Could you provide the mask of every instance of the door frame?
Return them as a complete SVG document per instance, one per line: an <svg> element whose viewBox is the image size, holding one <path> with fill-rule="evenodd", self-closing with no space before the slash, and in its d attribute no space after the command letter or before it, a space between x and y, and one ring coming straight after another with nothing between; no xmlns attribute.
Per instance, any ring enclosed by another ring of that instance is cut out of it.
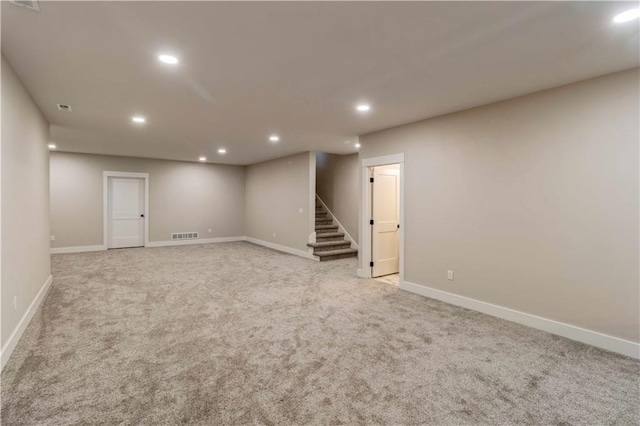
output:
<svg viewBox="0 0 640 426"><path fill-rule="evenodd" d="M371 235L371 226L369 222L371 215L371 189L369 180L371 167L395 164L399 164L400 193L399 200L399 214L400 224L399 247L399 275L401 284L404 280L404 261L405 255L404 251L405 231L404 196L405 181L404 176L404 153L400 153L370 158L361 159L360 163L361 167L361 191L360 222L360 249L359 268L357 272L358 277L365 278L372 278L372 269L369 265L372 256L371 249L372 240Z"/></svg>
<svg viewBox="0 0 640 426"><path fill-rule="evenodd" d="M149 174L147 173L126 172L110 171L103 171L103 246L104 250L108 250L109 212L109 177L135 178L142 179L144 180L144 231L144 247L148 247L149 243Z"/></svg>

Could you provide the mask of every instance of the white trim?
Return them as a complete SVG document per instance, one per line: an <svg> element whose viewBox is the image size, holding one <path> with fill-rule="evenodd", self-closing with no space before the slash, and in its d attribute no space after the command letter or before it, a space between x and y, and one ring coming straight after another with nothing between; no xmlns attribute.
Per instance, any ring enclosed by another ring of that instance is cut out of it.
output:
<svg viewBox="0 0 640 426"><path fill-rule="evenodd" d="M251 243L273 249L279 251L294 255L319 262L319 258L308 252L284 246L261 240L256 239L251 237L246 237L246 241Z"/></svg>
<svg viewBox="0 0 640 426"><path fill-rule="evenodd" d="M404 153L397 153L399 154L394 154L364 159L362 161L362 167L380 166L399 163L404 163Z"/></svg>
<svg viewBox="0 0 640 426"><path fill-rule="evenodd" d="M0 356L1 369L4 368L27 327L35 314L38 308L44 299L52 283L53 278L50 274L36 296L22 317L16 328L14 330L1 351Z"/></svg>
<svg viewBox="0 0 640 426"><path fill-rule="evenodd" d="M573 340L625 355L633 358L640 359L640 343L637 343L583 328L534 315L474 299L402 280L400 280L400 288L407 291L465 308L541 330Z"/></svg>
<svg viewBox="0 0 640 426"><path fill-rule="evenodd" d="M58 254L75 253L90 252L103 251L108 249L105 245L94 245L92 246L86 246L66 247L50 248L50 254Z"/></svg>
<svg viewBox="0 0 640 426"><path fill-rule="evenodd" d="M315 233L315 213L316 179L316 153L317 152L313 151L309 153L309 190L308 194L309 194L307 209L308 209L308 230L309 240ZM309 252L313 252L312 248Z"/></svg>
<svg viewBox="0 0 640 426"><path fill-rule="evenodd" d="M108 177L120 177L139 178L144 179L144 211L145 218L144 229L144 246L146 247L149 243L149 224L150 220L149 201L149 173L107 171L103 171L103 246L108 247Z"/></svg>
<svg viewBox="0 0 640 426"><path fill-rule="evenodd" d="M339 231L344 233L346 237L350 240L352 247L353 248L358 249L359 247L357 243L350 235L344 227L339 221L337 218L326 205L320 197L316 194L316 197L324 207L336 223L338 225ZM314 215L314 222L315 220L315 213Z"/></svg>
<svg viewBox="0 0 640 426"><path fill-rule="evenodd" d="M370 175L370 167L394 164L399 164L400 192L400 209L399 274L399 278L402 283L404 277L405 253L404 255L405 229L405 174L404 153L399 153L390 155L364 159L361 160L361 203L360 210L361 214L360 221L361 229L360 233L359 262L360 267L357 272L359 277L364 278L371 278L371 267L368 265L371 260L371 231L369 221L371 214L371 189L369 181Z"/></svg>
<svg viewBox="0 0 640 426"><path fill-rule="evenodd" d="M155 241L147 243L146 247L154 247L177 246L188 245L217 243L232 242L245 241L247 237L241 236L234 237L228 237L208 238L188 240L179 240Z"/></svg>

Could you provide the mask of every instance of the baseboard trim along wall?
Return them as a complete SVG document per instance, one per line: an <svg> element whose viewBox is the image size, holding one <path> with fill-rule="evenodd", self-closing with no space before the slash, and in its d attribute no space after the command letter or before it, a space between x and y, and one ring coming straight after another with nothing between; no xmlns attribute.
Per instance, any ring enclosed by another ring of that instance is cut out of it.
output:
<svg viewBox="0 0 640 426"><path fill-rule="evenodd" d="M485 302L417 284L405 281L400 281L400 288L410 292L483 313L554 334L634 358L640 359L640 344L608 335L526 313Z"/></svg>
<svg viewBox="0 0 640 426"><path fill-rule="evenodd" d="M43 285L16 327L5 345L1 350L0 357L0 362L1 364L0 369L4 368L14 350L21 338L23 334L45 297L52 283L53 279L52 275L49 276Z"/></svg>
<svg viewBox="0 0 640 426"><path fill-rule="evenodd" d="M245 241L262 246L315 261L319 261L319 258L308 252L249 237L240 236L234 237L206 238L201 239L170 241L153 241L148 243L146 247L151 248L155 247L176 246L200 244L220 243ZM101 251L107 250L107 246L97 245L95 246L84 246L72 247L52 248L50 251L51 254L58 254L77 253Z"/></svg>
<svg viewBox="0 0 640 426"><path fill-rule="evenodd" d="M51 254L57 254L76 253L89 252L102 251L107 249L107 247L103 245L93 245L91 246L87 246L67 247L51 248L50 251Z"/></svg>
<svg viewBox="0 0 640 426"><path fill-rule="evenodd" d="M232 242L245 241L247 237L241 236L235 236L233 237L229 237L207 238L187 240L179 240L157 241L149 242L145 247L154 247L175 246L201 244Z"/></svg>
<svg viewBox="0 0 640 426"><path fill-rule="evenodd" d="M308 252L292 248L261 240L249 237L246 237L246 241L251 243L273 249L279 251L298 256L315 261L319 261L319 258Z"/></svg>

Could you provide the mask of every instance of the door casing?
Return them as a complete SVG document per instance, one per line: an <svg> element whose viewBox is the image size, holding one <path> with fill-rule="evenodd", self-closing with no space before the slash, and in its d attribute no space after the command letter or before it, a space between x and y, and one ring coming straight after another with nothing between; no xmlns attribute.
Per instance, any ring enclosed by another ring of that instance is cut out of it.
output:
<svg viewBox="0 0 640 426"><path fill-rule="evenodd" d="M372 274L371 267L368 265L371 260L371 226L369 221L371 217L371 188L369 180L371 167L388 165L393 164L399 164L400 192L399 219L400 217L399 244L399 266L400 284L404 281L405 240L404 199L404 187L405 183L404 174L404 153L383 156L363 159L360 161L361 173L361 190L360 221L360 246L359 267L357 271L357 275L362 278L371 278Z"/></svg>
<svg viewBox="0 0 640 426"><path fill-rule="evenodd" d="M144 247L149 246L149 222L150 218L149 201L149 174L147 173L126 172L110 171L103 171L103 248L108 250L109 240L109 178L112 177L135 178L144 179L144 212L145 216L144 225Z"/></svg>

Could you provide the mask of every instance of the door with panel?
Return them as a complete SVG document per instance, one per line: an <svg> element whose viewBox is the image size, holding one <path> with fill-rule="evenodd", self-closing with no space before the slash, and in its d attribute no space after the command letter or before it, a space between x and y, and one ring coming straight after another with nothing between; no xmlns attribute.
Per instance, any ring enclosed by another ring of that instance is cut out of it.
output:
<svg viewBox="0 0 640 426"><path fill-rule="evenodd" d="M399 272L399 189L399 173L400 169L398 164L383 166L372 167L372 204L371 208L373 225L372 226L372 276L377 277L392 274Z"/></svg>
<svg viewBox="0 0 640 426"><path fill-rule="evenodd" d="M109 193L108 200L108 213L109 233L108 248L118 248L139 247L144 246L145 237L144 234L145 226L144 197L144 179L136 178L130 178L110 177L108 184Z"/></svg>

